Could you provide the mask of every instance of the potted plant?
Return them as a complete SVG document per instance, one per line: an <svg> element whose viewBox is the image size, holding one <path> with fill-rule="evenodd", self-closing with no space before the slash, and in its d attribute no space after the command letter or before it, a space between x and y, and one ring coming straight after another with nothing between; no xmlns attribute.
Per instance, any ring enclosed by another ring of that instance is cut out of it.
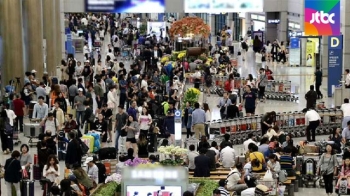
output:
<svg viewBox="0 0 350 196"><path fill-rule="evenodd" d="M111 182L104 184L97 188L91 195L92 196L115 196L118 189L121 190L121 185L116 182Z"/></svg>
<svg viewBox="0 0 350 196"><path fill-rule="evenodd" d="M219 182L208 179L197 179L193 180L190 180L190 183L199 183L200 185L196 193L196 196L212 196L213 190L216 190L214 189L218 188L218 183Z"/></svg>
<svg viewBox="0 0 350 196"><path fill-rule="evenodd" d="M191 104L189 105L194 105L194 103L198 102L200 94L200 91L198 89L194 88L191 88L187 89L187 90L184 95L183 102L183 107L185 107L186 103L188 102Z"/></svg>
<svg viewBox="0 0 350 196"><path fill-rule="evenodd" d="M194 36L201 36L207 38L208 38L210 33L210 29L209 25L205 24L203 20L201 18L197 17L186 17L182 19L174 22L169 30L169 33L170 37L174 38L177 36L183 37Z"/></svg>

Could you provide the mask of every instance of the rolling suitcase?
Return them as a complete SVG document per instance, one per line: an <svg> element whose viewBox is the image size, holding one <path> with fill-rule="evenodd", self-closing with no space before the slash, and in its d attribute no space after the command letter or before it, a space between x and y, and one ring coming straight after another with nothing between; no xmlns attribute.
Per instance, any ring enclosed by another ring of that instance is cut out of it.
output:
<svg viewBox="0 0 350 196"><path fill-rule="evenodd" d="M89 135L84 135L81 139L89 148L89 149L88 153L92 153L94 148L95 140L95 138L93 136Z"/></svg>
<svg viewBox="0 0 350 196"><path fill-rule="evenodd" d="M36 180L41 180L42 176L42 175L39 165L34 165L33 168L33 179Z"/></svg>
<svg viewBox="0 0 350 196"><path fill-rule="evenodd" d="M34 181L26 180L22 180L21 183L21 196L34 196Z"/></svg>
<svg viewBox="0 0 350 196"><path fill-rule="evenodd" d="M225 91L221 88L217 88L216 91L217 95L221 97L223 96L224 92Z"/></svg>
<svg viewBox="0 0 350 196"><path fill-rule="evenodd" d="M99 153L99 158L100 160L111 159L116 159L117 155L116 150L114 147L107 147L109 148L104 148L100 149L98 153Z"/></svg>

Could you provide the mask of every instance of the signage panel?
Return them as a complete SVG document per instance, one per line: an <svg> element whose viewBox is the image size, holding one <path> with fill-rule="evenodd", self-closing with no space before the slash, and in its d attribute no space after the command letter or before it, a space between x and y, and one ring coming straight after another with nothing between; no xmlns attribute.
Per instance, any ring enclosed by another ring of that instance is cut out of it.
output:
<svg viewBox="0 0 350 196"><path fill-rule="evenodd" d="M182 138L182 117L181 112L180 110L176 110L174 114L175 128L175 140L181 140Z"/></svg>
<svg viewBox="0 0 350 196"><path fill-rule="evenodd" d="M289 57L289 64L292 66L299 66L300 64L300 38L296 37L292 37L290 40L290 44Z"/></svg>
<svg viewBox="0 0 350 196"><path fill-rule="evenodd" d="M332 98L334 86L339 85L340 82L342 78L343 62L343 36L329 36L328 39L328 68L328 96Z"/></svg>
<svg viewBox="0 0 350 196"><path fill-rule="evenodd" d="M85 0L85 11L88 12L107 12L128 13L164 13L165 11L165 0Z"/></svg>
<svg viewBox="0 0 350 196"><path fill-rule="evenodd" d="M238 12L263 12L263 7L264 3L263 0L214 0L216 1L210 0L184 0L184 9L185 13L224 13L229 12L227 13Z"/></svg>

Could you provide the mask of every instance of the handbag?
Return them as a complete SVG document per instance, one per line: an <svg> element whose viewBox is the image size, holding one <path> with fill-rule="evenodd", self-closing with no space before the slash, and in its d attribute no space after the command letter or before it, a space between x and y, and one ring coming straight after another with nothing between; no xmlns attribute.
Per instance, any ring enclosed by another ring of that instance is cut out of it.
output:
<svg viewBox="0 0 350 196"><path fill-rule="evenodd" d="M263 180L268 181L273 181L273 179L272 172L269 170L267 170L264 176Z"/></svg>
<svg viewBox="0 0 350 196"><path fill-rule="evenodd" d="M278 174L279 182L285 182L287 179L288 174L287 174L286 170L280 170Z"/></svg>
<svg viewBox="0 0 350 196"><path fill-rule="evenodd" d="M49 95L51 91L51 87L47 84L45 87L46 96L47 95Z"/></svg>
<svg viewBox="0 0 350 196"><path fill-rule="evenodd" d="M109 102L107 102L107 108L110 109L114 109L115 108L115 104L111 101Z"/></svg>
<svg viewBox="0 0 350 196"><path fill-rule="evenodd" d="M220 113L224 113L226 109L226 107L222 106L220 109ZM225 104L227 104L228 99L227 99Z"/></svg>
<svg viewBox="0 0 350 196"><path fill-rule="evenodd" d="M320 174L322 176L327 175L327 169L323 171L321 169ZM331 155L329 162L327 166L327 168L328 168L331 161L332 161L333 155ZM324 161L324 155L322 158L322 164Z"/></svg>

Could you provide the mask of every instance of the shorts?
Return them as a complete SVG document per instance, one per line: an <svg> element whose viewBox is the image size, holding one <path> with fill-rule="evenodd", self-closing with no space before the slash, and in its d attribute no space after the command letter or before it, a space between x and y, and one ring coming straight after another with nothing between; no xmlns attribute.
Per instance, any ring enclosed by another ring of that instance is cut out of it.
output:
<svg viewBox="0 0 350 196"><path fill-rule="evenodd" d="M246 113L255 114L255 108L245 108L246 112Z"/></svg>
<svg viewBox="0 0 350 196"><path fill-rule="evenodd" d="M128 138L127 137L126 142L134 143L132 144L136 143L136 138L135 137L133 138Z"/></svg>

